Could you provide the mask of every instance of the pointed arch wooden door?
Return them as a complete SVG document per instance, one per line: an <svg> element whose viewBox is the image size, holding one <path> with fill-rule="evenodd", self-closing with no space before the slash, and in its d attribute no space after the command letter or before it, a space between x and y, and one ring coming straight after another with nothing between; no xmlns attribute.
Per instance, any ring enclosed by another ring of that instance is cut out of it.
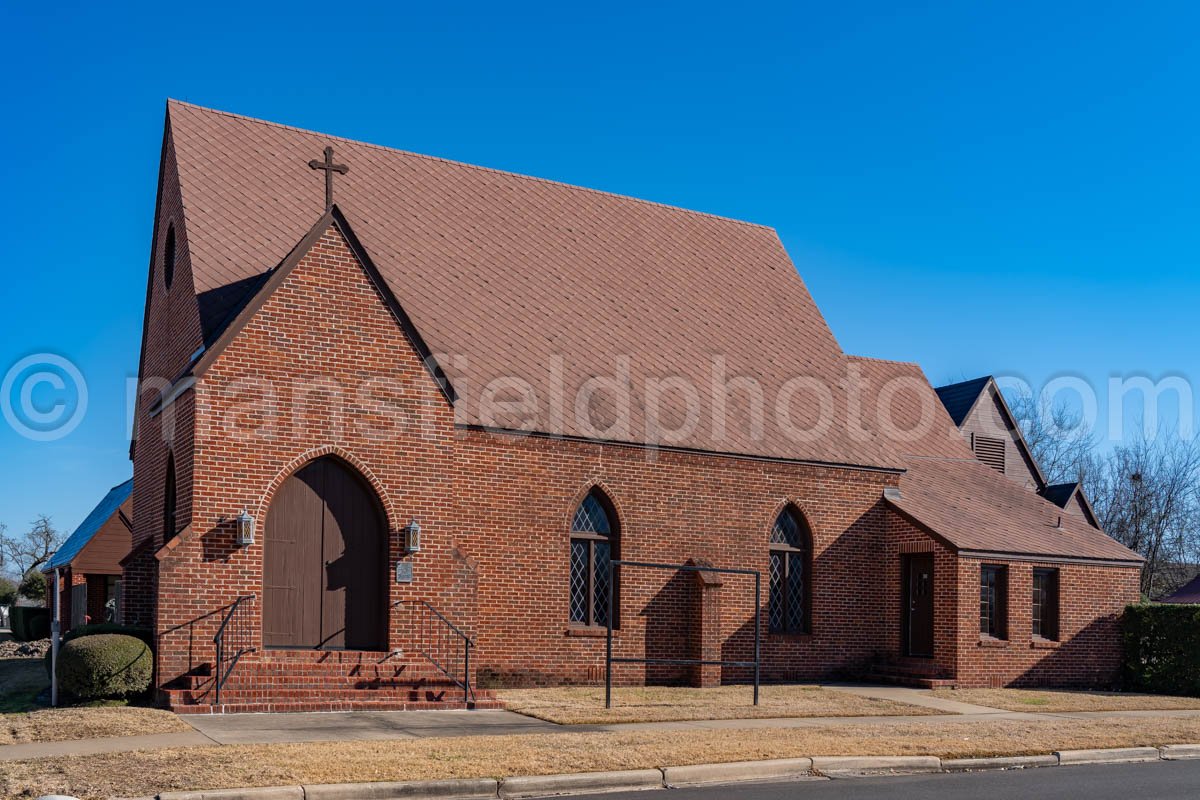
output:
<svg viewBox="0 0 1200 800"><path fill-rule="evenodd" d="M380 502L365 480L341 460L325 456L300 468L279 487L268 512L264 535L263 643L267 648L303 648L381 650L386 648L387 591L387 526Z"/></svg>

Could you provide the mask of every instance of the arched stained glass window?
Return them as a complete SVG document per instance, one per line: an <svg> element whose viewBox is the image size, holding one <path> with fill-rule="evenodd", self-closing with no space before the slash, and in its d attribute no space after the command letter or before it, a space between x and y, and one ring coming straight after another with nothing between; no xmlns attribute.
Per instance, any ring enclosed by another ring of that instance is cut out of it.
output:
<svg viewBox="0 0 1200 800"><path fill-rule="evenodd" d="M578 506L573 517L570 538L570 622L579 625L605 627L609 624L609 596L613 594L613 628L617 627L616 601L619 596L615 585L610 585L610 561L618 557L618 525L611 501L598 489L593 489Z"/></svg>
<svg viewBox="0 0 1200 800"><path fill-rule="evenodd" d="M811 563L812 539L809 527L797 508L790 504L780 512L772 528L769 547L769 628L773 633L805 633L810 631Z"/></svg>

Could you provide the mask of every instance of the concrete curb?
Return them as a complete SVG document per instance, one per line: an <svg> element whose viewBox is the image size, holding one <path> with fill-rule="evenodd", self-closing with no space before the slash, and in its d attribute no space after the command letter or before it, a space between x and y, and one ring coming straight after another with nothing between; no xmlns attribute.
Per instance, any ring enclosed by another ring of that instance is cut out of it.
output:
<svg viewBox="0 0 1200 800"><path fill-rule="evenodd" d="M663 772L658 769L635 770L504 778L499 785L499 798L519 798L597 792L622 791L664 788Z"/></svg>
<svg viewBox="0 0 1200 800"><path fill-rule="evenodd" d="M941 771L941 760L936 757L907 756L897 757L813 757L813 770L821 774L856 773L862 774L887 772L924 773Z"/></svg>
<svg viewBox="0 0 1200 800"><path fill-rule="evenodd" d="M304 800L304 789L298 785L288 787L263 787L234 789L206 790L198 792L174 792L162 793L158 794L158 800Z"/></svg>
<svg viewBox="0 0 1200 800"><path fill-rule="evenodd" d="M423 798L427 800L494 800L498 795L499 781L494 779L462 779L437 781L304 785L304 800L396 800L406 798Z"/></svg>
<svg viewBox="0 0 1200 800"><path fill-rule="evenodd" d="M427 800L473 800L521 798L616 791L647 790L710 783L733 783L792 778L805 779L814 774L846 777L861 774L960 772L975 770L997 770L1072 765L1151 762L1161 760L1200 759L1200 743L1151 747L1060 751L1047 755L989 758L940 759L936 757L908 756L882 757L816 757L682 766L653 769L518 777L410 782L334 784L159 793L156 800L402 800L407 797Z"/></svg>
<svg viewBox="0 0 1200 800"><path fill-rule="evenodd" d="M1161 756L1164 760L1183 760L1200 758L1200 745L1170 745L1160 748Z"/></svg>
<svg viewBox="0 0 1200 800"><path fill-rule="evenodd" d="M1155 761L1161 758L1158 748L1146 747L1137 748L1128 748L1060 751L1056 753L1061 765L1078 764L1113 763L1129 763Z"/></svg>
<svg viewBox="0 0 1200 800"><path fill-rule="evenodd" d="M811 774L813 760L809 758L797 758L762 761L738 762L670 767L662 769L664 784L669 787L696 785L708 783L727 783L757 780L767 780L785 778L806 777Z"/></svg>
<svg viewBox="0 0 1200 800"><path fill-rule="evenodd" d="M945 759L941 761L943 771L952 772L1017 769L1059 766L1058 755L1053 755L1033 756L982 758Z"/></svg>

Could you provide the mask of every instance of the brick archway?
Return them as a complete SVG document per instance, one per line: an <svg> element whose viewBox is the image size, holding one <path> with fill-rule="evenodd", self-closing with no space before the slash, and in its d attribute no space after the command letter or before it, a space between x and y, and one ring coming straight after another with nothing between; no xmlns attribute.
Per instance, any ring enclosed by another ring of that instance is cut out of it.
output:
<svg viewBox="0 0 1200 800"><path fill-rule="evenodd" d="M388 592L387 569L390 535L382 500L365 474L341 456L331 453L308 460L281 482L266 507L262 538L262 641L265 649L383 650L387 641Z"/></svg>
<svg viewBox="0 0 1200 800"><path fill-rule="evenodd" d="M367 464L350 451L336 445L326 445L303 452L292 459L276 475L255 504L253 512L256 517L262 518L279 488L291 475L308 463L326 456L334 456L344 461L356 470L375 492L383 508L389 533L394 533L402 527L399 522L400 518L390 495L382 483Z"/></svg>

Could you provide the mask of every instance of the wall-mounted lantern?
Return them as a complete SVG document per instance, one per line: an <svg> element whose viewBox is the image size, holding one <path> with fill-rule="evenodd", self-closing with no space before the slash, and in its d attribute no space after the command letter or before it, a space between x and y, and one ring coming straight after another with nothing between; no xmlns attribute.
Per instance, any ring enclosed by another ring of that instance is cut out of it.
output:
<svg viewBox="0 0 1200 800"><path fill-rule="evenodd" d="M408 553L416 553L420 551L420 539L421 527L414 517L408 525L402 529L402 546L404 551Z"/></svg>
<svg viewBox="0 0 1200 800"><path fill-rule="evenodd" d="M255 518L248 514L247 510L243 509L239 515L235 518L236 526L236 544L242 547L249 546L254 544L255 529Z"/></svg>

